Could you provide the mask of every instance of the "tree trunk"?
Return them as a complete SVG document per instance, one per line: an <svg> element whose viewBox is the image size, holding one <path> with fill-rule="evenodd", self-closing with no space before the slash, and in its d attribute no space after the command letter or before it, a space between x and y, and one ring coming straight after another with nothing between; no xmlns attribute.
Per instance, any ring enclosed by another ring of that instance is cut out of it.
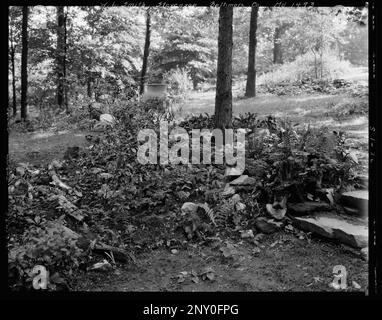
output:
<svg viewBox="0 0 382 320"><path fill-rule="evenodd" d="M221 6L219 12L219 24L218 47L217 76L216 90L215 107L215 124L217 128L223 129L232 127L232 47L233 41L232 37L233 29L232 25L233 23L233 7Z"/></svg>
<svg viewBox="0 0 382 320"><path fill-rule="evenodd" d="M87 94L89 98L92 98L93 93L92 86L92 79L90 75L88 75L87 80Z"/></svg>
<svg viewBox="0 0 382 320"><path fill-rule="evenodd" d="M67 11L64 16L64 59L63 63L64 69L64 97L66 113L68 114L69 112L68 90L67 71L66 65L67 51Z"/></svg>
<svg viewBox="0 0 382 320"><path fill-rule="evenodd" d="M63 108L65 103L64 99L65 75L65 26L64 28L65 23L64 6L57 6L57 47L56 56L57 78L57 94L56 92L57 103L60 108Z"/></svg>
<svg viewBox="0 0 382 320"><path fill-rule="evenodd" d="M11 68L12 78L12 104L13 116L16 116L17 112L16 90L16 86L15 69L15 47L12 29L12 27L10 27L10 39L11 43L10 48Z"/></svg>
<svg viewBox="0 0 382 320"><path fill-rule="evenodd" d="M141 75L140 88L140 94L142 95L144 91L144 87L146 74L148 61L150 45L151 27L151 18L150 7L148 7L146 11L146 31L145 42L143 60Z"/></svg>
<svg viewBox="0 0 382 320"><path fill-rule="evenodd" d="M247 79L246 90L245 97L256 97L256 53L257 37L256 39L257 23L259 5L257 3L251 10L250 28L249 39L249 55L248 66Z"/></svg>
<svg viewBox="0 0 382 320"><path fill-rule="evenodd" d="M274 41L273 58L273 62L276 64L282 64L283 62L282 52L281 39L282 29L281 27L277 27L275 28L274 37Z"/></svg>
<svg viewBox="0 0 382 320"><path fill-rule="evenodd" d="M21 69L21 120L26 122L27 116L27 104L28 74L27 68L28 52L28 7L23 5L22 10L22 46Z"/></svg>

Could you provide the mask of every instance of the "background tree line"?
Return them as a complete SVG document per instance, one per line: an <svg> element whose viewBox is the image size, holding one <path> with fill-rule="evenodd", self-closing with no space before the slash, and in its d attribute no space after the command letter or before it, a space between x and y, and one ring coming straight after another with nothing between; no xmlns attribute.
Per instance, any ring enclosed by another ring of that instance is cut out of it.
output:
<svg viewBox="0 0 382 320"><path fill-rule="evenodd" d="M363 8L324 8L312 7L300 8L252 6L239 8L225 7L95 7L51 6L17 7L9 7L9 97L11 114L16 115L19 108L22 121L27 119L27 105L34 105L42 110L55 109L68 112L85 101L101 101L105 96L112 100L129 98L143 92L144 82L165 82L170 76L190 82L191 89L197 90L206 83L216 84L216 101L218 120L220 110L228 110L226 114L232 113L232 78L246 77L245 96L251 97L256 95L256 79L259 75L270 74L284 65L297 60L304 61L305 74L315 78L325 78L333 65L338 65L338 61L347 61L356 66L367 66L367 14ZM223 124L224 120L219 120L219 125Z"/></svg>

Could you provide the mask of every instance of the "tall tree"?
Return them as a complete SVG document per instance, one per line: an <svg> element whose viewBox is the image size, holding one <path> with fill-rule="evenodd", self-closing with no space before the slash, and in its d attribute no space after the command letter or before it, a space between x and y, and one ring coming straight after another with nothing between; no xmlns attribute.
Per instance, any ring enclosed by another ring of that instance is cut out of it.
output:
<svg viewBox="0 0 382 320"><path fill-rule="evenodd" d="M57 42L56 57L57 79L57 91L56 95L57 99L57 103L60 108L65 107L68 112L67 96L66 91L66 19L63 6L57 6Z"/></svg>
<svg viewBox="0 0 382 320"><path fill-rule="evenodd" d="M277 26L274 31L274 37L273 58L273 62L276 64L281 64L283 63L282 48L281 37L283 30L283 28L279 26Z"/></svg>
<svg viewBox="0 0 382 320"><path fill-rule="evenodd" d="M221 6L219 12L219 22L218 45L217 76L215 106L215 127L223 129L232 127L232 64L233 26L233 7L229 6Z"/></svg>
<svg viewBox="0 0 382 320"><path fill-rule="evenodd" d="M252 97L256 96L256 52L257 38L256 34L257 28L257 23L259 6L256 2L256 5L252 7L251 14L250 22L249 43L248 67L247 76L246 91L245 96Z"/></svg>
<svg viewBox="0 0 382 320"><path fill-rule="evenodd" d="M15 47L14 36L13 31L11 26L10 28L10 36L9 34L10 42L10 56L11 64L12 84L12 105L13 115L15 116L17 113L16 92L16 85L15 66Z"/></svg>
<svg viewBox="0 0 382 320"><path fill-rule="evenodd" d="M145 42L143 60L140 83L140 94L143 94L144 88L145 78L147 70L148 59L149 55L150 44L151 30L151 9L149 6L146 11L146 31Z"/></svg>
<svg viewBox="0 0 382 320"><path fill-rule="evenodd" d="M23 6L22 11L22 46L21 69L21 120L26 122L27 116L27 100L28 78L27 64L28 60L28 10L28 6Z"/></svg>

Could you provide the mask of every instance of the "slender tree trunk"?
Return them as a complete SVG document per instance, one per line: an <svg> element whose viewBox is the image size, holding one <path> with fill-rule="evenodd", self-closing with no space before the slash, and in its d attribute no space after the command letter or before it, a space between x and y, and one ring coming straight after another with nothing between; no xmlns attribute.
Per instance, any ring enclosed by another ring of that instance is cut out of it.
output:
<svg viewBox="0 0 382 320"><path fill-rule="evenodd" d="M65 23L64 6L57 6L57 49L56 54L57 76L57 91L56 93L57 103L60 108L63 108L65 103L64 98L65 76L65 29L64 27Z"/></svg>
<svg viewBox="0 0 382 320"><path fill-rule="evenodd" d="M151 30L151 16L150 7L148 7L146 11L146 31L145 42L143 60L141 75L140 88L140 94L142 95L144 91L145 78L147 70L148 59L149 55L150 44Z"/></svg>
<svg viewBox="0 0 382 320"><path fill-rule="evenodd" d="M221 6L219 12L219 24L218 47L217 76L216 90L215 107L215 126L222 129L229 128L232 126L232 48L233 40L232 36L233 30L232 23L233 25L233 7L229 6Z"/></svg>
<svg viewBox="0 0 382 320"><path fill-rule="evenodd" d="M92 98L92 79L90 75L88 75L87 80L87 94L89 98Z"/></svg>
<svg viewBox="0 0 382 320"><path fill-rule="evenodd" d="M27 100L28 78L27 64L28 56L28 7L23 5L22 10L22 46L21 69L21 120L26 122L27 116Z"/></svg>
<svg viewBox="0 0 382 320"><path fill-rule="evenodd" d="M15 47L12 29L12 27L10 27L10 39L11 43L10 48L11 67L12 79L12 104L13 116L16 116L17 112L16 90L16 86L15 67Z"/></svg>
<svg viewBox="0 0 382 320"><path fill-rule="evenodd" d="M256 35L257 27L257 22L259 5L257 3L253 8L252 6L250 23L249 44L249 52L247 78L246 90L245 97L252 97L256 96L256 51L257 39Z"/></svg>
<svg viewBox="0 0 382 320"><path fill-rule="evenodd" d="M68 93L68 89L67 70L66 66L67 50L67 11L64 16L64 59L63 63L64 75L64 97L66 113L69 113L69 108Z"/></svg>
<svg viewBox="0 0 382 320"><path fill-rule="evenodd" d="M281 41L282 29L281 27L277 27L275 28L274 37L274 41L273 58L273 62L276 64L281 64L283 63L282 50Z"/></svg>

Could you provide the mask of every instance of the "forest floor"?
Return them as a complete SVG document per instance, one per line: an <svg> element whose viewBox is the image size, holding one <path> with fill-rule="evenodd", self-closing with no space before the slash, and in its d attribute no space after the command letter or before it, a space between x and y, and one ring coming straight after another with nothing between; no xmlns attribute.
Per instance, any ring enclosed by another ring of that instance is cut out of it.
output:
<svg viewBox="0 0 382 320"><path fill-rule="evenodd" d="M283 231L267 236L261 242L261 252L253 253L254 245L241 239L230 240L238 252L234 259L224 260L221 253L213 246L202 246L190 243L174 252L163 248L136 255L138 266L121 266L105 273L90 272L81 274L73 290L90 291L327 291L336 290L328 286L334 279L333 266L342 265L347 269L349 287L347 291L367 291L368 283L368 264L352 250L342 245L308 235L301 237ZM361 157L367 158L368 120L366 116L350 117L342 121L330 114L330 107L337 103L355 99L345 95L307 95L294 97L261 96L250 99L234 99L233 108L235 115L251 111L265 116L271 114L281 118L288 117L296 123L311 123L311 125L325 125L331 128L346 131L359 145L358 151ZM29 133L9 133L9 156L18 162L25 162L43 164L48 163L55 158L61 159L67 147L75 145L82 147L87 146L86 132L74 131L65 131L55 132L46 131ZM183 117L187 113L213 112L215 93L211 91L193 93L179 116ZM191 272L199 274L206 267L212 268L214 275L213 281L192 280L189 276ZM360 286L351 287L352 281L356 282Z"/></svg>
<svg viewBox="0 0 382 320"><path fill-rule="evenodd" d="M134 267L120 267L109 273L87 273L78 279L76 290L83 291L183 291L193 292L220 291L226 292L251 291L335 291L330 285L334 278L333 269L336 265L345 266L347 274L348 291L366 292L368 287L368 264L348 248L335 243L330 243L325 240L310 237L302 239L288 233L280 232L265 237L260 246L262 250L257 254L253 254L254 244L247 242L230 240L238 252L234 259L225 259L217 247L194 245L190 244L185 248L179 250L174 254L165 249L158 249L138 256L139 265ZM213 270L214 277L213 281L197 279L193 278L192 274L200 275L206 269ZM361 286L357 287L352 286L353 281Z"/></svg>

